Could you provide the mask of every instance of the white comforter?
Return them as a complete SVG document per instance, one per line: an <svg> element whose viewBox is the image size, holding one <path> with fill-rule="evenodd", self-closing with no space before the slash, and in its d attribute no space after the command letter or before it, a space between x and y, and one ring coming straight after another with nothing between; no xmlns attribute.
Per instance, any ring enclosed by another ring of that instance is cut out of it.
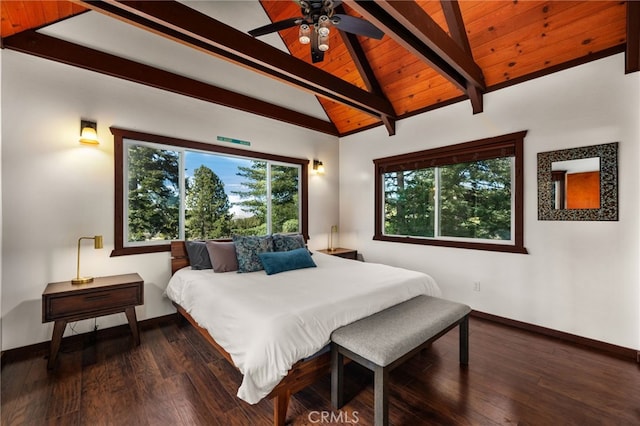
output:
<svg viewBox="0 0 640 426"><path fill-rule="evenodd" d="M193 270L185 268L177 272L171 279L166 290L166 295L181 306L230 354L235 365L244 376L237 396L253 405L265 397L287 373L294 363L317 352L328 343L333 330L421 294L440 296L440 289L431 277L423 273L379 264L358 262L314 252L313 259L318 267L267 275L262 271L250 273L215 273L210 270Z"/></svg>

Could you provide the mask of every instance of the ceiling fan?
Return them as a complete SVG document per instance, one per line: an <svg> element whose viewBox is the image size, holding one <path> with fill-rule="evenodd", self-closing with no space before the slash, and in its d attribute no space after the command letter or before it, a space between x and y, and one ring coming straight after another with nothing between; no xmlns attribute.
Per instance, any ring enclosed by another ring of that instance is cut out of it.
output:
<svg viewBox="0 0 640 426"><path fill-rule="evenodd" d="M299 26L299 40L301 44L311 44L312 63L323 62L325 51L329 50L329 34L332 26L342 31L377 39L381 39L384 33L366 20L335 12L335 8L341 4L342 0L293 0L300 5L302 16L274 22L251 30L249 34L255 37L297 26Z"/></svg>

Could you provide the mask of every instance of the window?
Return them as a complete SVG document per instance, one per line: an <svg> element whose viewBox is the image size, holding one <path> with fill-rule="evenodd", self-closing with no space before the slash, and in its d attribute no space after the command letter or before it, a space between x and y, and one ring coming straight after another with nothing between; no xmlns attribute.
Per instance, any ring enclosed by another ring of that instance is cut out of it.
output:
<svg viewBox="0 0 640 426"><path fill-rule="evenodd" d="M375 160L375 240L522 253L526 253L523 243L523 202L522 157L525 131L507 135Z"/></svg>
<svg viewBox="0 0 640 426"><path fill-rule="evenodd" d="M228 238L232 235L262 235L281 232L300 232L307 238L307 172L308 160L280 156L111 128L115 142L115 248L111 256L163 251L169 251L171 240Z"/></svg>

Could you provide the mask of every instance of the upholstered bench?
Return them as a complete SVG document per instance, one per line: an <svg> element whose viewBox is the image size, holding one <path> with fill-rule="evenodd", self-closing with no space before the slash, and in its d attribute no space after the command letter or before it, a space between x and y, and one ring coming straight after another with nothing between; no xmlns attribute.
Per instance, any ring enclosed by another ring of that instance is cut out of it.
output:
<svg viewBox="0 0 640 426"><path fill-rule="evenodd" d="M331 336L332 365L331 382L331 398L334 409L339 409L344 405L343 386L344 356L373 371L374 375L375 426L388 425L388 380L389 372L413 356L422 349L458 325L460 333L459 359L461 364L468 364L468 315L471 310L469 306L439 298L422 295L335 330Z"/></svg>

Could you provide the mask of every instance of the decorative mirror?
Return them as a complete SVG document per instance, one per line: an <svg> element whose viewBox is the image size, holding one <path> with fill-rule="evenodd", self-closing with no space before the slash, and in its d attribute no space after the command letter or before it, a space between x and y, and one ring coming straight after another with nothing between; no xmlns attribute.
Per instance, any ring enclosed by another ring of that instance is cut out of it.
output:
<svg viewBox="0 0 640 426"><path fill-rule="evenodd" d="M618 221L617 157L618 143L611 143L570 149L538 153L538 220L605 221Z"/></svg>

